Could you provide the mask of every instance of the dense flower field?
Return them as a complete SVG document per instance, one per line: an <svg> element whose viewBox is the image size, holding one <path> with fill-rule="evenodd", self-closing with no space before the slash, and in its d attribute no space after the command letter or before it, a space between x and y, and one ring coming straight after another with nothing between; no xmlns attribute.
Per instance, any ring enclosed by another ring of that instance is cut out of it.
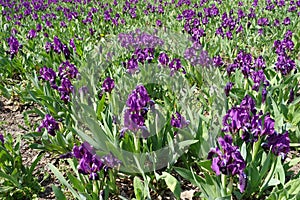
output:
<svg viewBox="0 0 300 200"><path fill-rule="evenodd" d="M18 98L21 104L30 104L32 109L23 113L26 121L29 113L38 115L40 120L23 128L27 133L22 135L10 132L1 127L6 121L0 123L0 197L4 199L38 199L44 189L36 176L37 166L44 158L46 152L59 159L58 164L50 163L38 173L43 174L48 167L60 184L53 184L52 189L57 199L183 199L184 185L191 184L194 198L209 199L300 199L299 174L290 170L300 162L298 155L300 143L300 0L233 1L211 0L131 0L121 1L69 0L0 0L1 9L0 60L0 93L2 99L11 100ZM25 141L31 148L40 152L27 167L22 161L21 141ZM126 194L118 182L127 177L134 190Z"/></svg>

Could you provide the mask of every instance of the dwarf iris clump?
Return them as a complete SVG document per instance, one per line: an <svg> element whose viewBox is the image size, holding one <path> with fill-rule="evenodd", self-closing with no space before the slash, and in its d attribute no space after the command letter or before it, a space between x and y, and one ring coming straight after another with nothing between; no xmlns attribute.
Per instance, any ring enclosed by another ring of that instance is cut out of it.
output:
<svg viewBox="0 0 300 200"><path fill-rule="evenodd" d="M49 114L46 114L44 119L43 119L41 124L38 128L38 132L41 132L44 127L50 135L55 136L55 131L59 129L59 126L55 119Z"/></svg>
<svg viewBox="0 0 300 200"><path fill-rule="evenodd" d="M99 180L99 172L102 170L106 171L113 168L118 167L121 162L111 154L111 153L105 156L101 157L95 153L95 149L87 142L85 142L78 146L74 145L72 153L75 158L79 160L78 171L80 173L85 175L89 175L89 179L92 180Z"/></svg>
<svg viewBox="0 0 300 200"><path fill-rule="evenodd" d="M287 154L290 150L290 141L287 130L284 134L280 134L276 132L273 133L275 134L270 135L266 138L266 142L262 144L262 146L266 151L271 150L274 155L283 157L281 158L284 159L285 159Z"/></svg>
<svg viewBox="0 0 300 200"><path fill-rule="evenodd" d="M208 154L208 159L212 159L212 164L211 166L216 175L220 175L221 173L225 175L230 175L232 176L239 175L240 179L239 187L241 192L243 192L245 188L246 184L245 178L246 178L244 171L246 166L246 163L241 154L238 146L234 146L232 137L229 135L225 135L224 138L220 137L218 138L218 142L222 149L222 151L217 147L210 150Z"/></svg>
<svg viewBox="0 0 300 200"><path fill-rule="evenodd" d="M126 102L127 107L125 111L124 118L124 127L121 131L121 138L127 130L129 130L135 132L135 133L140 130L142 131L144 137L148 136L148 131L146 126L145 125L145 118L148 112L149 108L147 107L152 106L153 106L153 102L150 98L146 89L143 85L139 85L133 90L131 94L130 93Z"/></svg>
<svg viewBox="0 0 300 200"><path fill-rule="evenodd" d="M40 79L42 79L46 81L49 81L51 87L56 90L60 93L61 100L63 100L65 104L71 101L71 96L70 96L74 91L74 87L71 81L73 79L78 79L80 78L80 74L76 66L68 61L66 61L61 63L58 69L58 73L57 73L51 68L47 68L45 65L44 67L40 69ZM56 82L57 78L57 76L60 80L60 85L58 86Z"/></svg>
<svg viewBox="0 0 300 200"><path fill-rule="evenodd" d="M188 126L190 122L183 117L179 112L176 112L175 115L172 115L171 120L171 126L175 127L176 128L180 128L180 129L184 128Z"/></svg>
<svg viewBox="0 0 300 200"><path fill-rule="evenodd" d="M18 38L13 37L15 36L11 36L7 39L8 43L8 44L10 48L9 53L12 60L17 54L19 50L22 46L17 39Z"/></svg>
<svg viewBox="0 0 300 200"><path fill-rule="evenodd" d="M52 88L56 89L58 88L55 81L56 81L56 75L55 71L51 68L49 68L45 66L40 69L40 79L42 79L46 81L50 81L49 82Z"/></svg>

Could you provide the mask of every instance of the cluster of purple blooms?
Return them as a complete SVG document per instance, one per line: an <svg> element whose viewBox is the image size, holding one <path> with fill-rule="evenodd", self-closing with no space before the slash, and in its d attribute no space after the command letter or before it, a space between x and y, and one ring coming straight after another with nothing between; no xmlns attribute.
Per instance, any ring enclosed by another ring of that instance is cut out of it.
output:
<svg viewBox="0 0 300 200"><path fill-rule="evenodd" d="M269 82L266 77L264 73L264 69L266 68L265 62L262 56L257 57L259 58L254 59L250 53L245 53L244 51L240 51L237 55L233 62L227 66L226 70L229 76L235 71L238 69L242 72L245 78L251 77L250 78L252 79L253 83L252 90L257 91L257 93L262 85L262 102L265 102L267 93L267 86L269 86ZM230 92L228 89L232 89L228 86L225 91L226 94Z"/></svg>
<svg viewBox="0 0 300 200"><path fill-rule="evenodd" d="M129 59L127 63L124 63L124 64L126 68L128 73L133 74L139 70L138 65L138 63L142 63L143 65L146 61L149 63L153 60L154 56L155 50L154 48L145 48L141 49L137 48L130 59Z"/></svg>
<svg viewBox="0 0 300 200"><path fill-rule="evenodd" d="M99 180L99 172L103 169L106 173L107 171L108 170L114 168L120 165L121 162L111 154L111 153L105 156L101 157L96 154L95 149L87 142L83 142L80 146L76 146L76 144L73 148L73 152L72 153L75 158L79 160L78 168L78 172L85 175L89 175L89 179L92 180Z"/></svg>
<svg viewBox="0 0 300 200"><path fill-rule="evenodd" d="M15 36L10 36L7 40L8 44L10 48L9 52L11 60L12 59L17 55L17 54L20 48L22 48L22 46L17 39L18 38L13 37Z"/></svg>
<svg viewBox="0 0 300 200"><path fill-rule="evenodd" d="M44 67L40 69L40 78L46 81L49 81L51 87L59 92L61 96L61 100L62 100L66 103L70 102L71 99L70 94L74 92L74 88L71 82L72 79L80 78L80 75L76 66L68 61L66 61L61 63L58 70L60 72L56 73L52 68L49 68L45 66ZM60 79L60 86L57 85L56 82L57 77L61 78Z"/></svg>
<svg viewBox="0 0 300 200"><path fill-rule="evenodd" d="M208 67L212 66L213 62L213 59L210 58L207 51L203 50L202 46L198 43L193 43L192 47L186 49L184 55L185 59L189 61L190 62L192 66L199 66Z"/></svg>
<svg viewBox="0 0 300 200"><path fill-rule="evenodd" d="M171 120L171 126L172 126L176 128L182 129L188 126L190 122L190 121L185 119L179 112L176 112L176 113L172 115ZM178 132L173 133L175 134Z"/></svg>
<svg viewBox="0 0 300 200"><path fill-rule="evenodd" d="M120 137L123 137L125 132L128 130L133 132L136 133L141 130L142 135L145 139L147 137L149 133L147 128L145 125L145 120L150 106L150 108L154 105L154 101L151 100L146 89L143 85L138 85L129 95L126 104L127 107L124 114L124 127L121 131L121 133Z"/></svg>
<svg viewBox="0 0 300 200"><path fill-rule="evenodd" d="M159 38L157 36L142 32L138 29L134 32L128 33L129 34L122 33L118 35L118 39L121 44L122 47L129 49L133 49L134 51L133 55L131 57L128 61L123 63L123 64L126 68L128 73L133 74L139 70L138 63L142 63L143 64L146 62L151 62L154 58L155 48L164 44L164 42Z"/></svg>
<svg viewBox="0 0 300 200"><path fill-rule="evenodd" d="M278 57L277 56L277 61L275 64L275 68L276 70L281 72L282 75L286 75L290 73L292 70L296 68L295 63L295 61L290 58L289 53L293 51L294 49L294 44L292 40L292 34L293 34L289 29L285 34L284 38L282 41L278 40L275 41L274 44L275 51Z"/></svg>
<svg viewBox="0 0 300 200"><path fill-rule="evenodd" d="M173 58L170 62L170 60L167 54L163 52L159 54L158 60L160 65L164 67L168 66L171 71L170 74L172 77L176 71L180 71L180 70L185 74L186 72L184 68L181 63L181 60L178 58Z"/></svg>
<svg viewBox="0 0 300 200"><path fill-rule="evenodd" d="M222 151L217 147L211 149L208 155L208 159L212 159L212 170L218 175L222 174L234 176L235 175L239 175L239 188L241 192L244 192L246 185L246 175L244 172L246 165L246 163L241 154L238 147L233 145L233 140L231 135L239 137L241 132L241 137L244 141L252 143L257 142L260 137L262 140L262 146L266 151L270 151L277 156L282 156L283 160L289 151L289 147L290 141L288 136L288 132L281 134L277 133L274 128L275 122L270 116L269 114L263 115L262 111L257 112L255 105L255 101L248 95L242 100L241 104L230 109L223 118L223 127L222 131L228 133L223 137L218 138L218 142L222 149Z"/></svg>
<svg viewBox="0 0 300 200"><path fill-rule="evenodd" d="M282 134L278 134L275 130L274 126L275 124L275 120L271 118L269 114L264 115L261 111L257 112L255 105L255 101L248 95L242 100L241 104L230 109L223 118L223 127L222 131L225 132L230 133L234 135L238 135L242 133L241 137L244 141L254 143L260 138L266 136L266 147L272 148L272 152L276 155L282 155L283 159L289 151L289 142L288 133ZM275 145L274 141L278 142Z"/></svg>
<svg viewBox="0 0 300 200"><path fill-rule="evenodd" d="M227 175L233 176L238 175L239 177L239 188L241 192L244 192L246 185L247 181L246 180L246 175L244 171L246 167L246 163L241 154L238 147L233 145L233 140L231 136L226 134L223 138L221 137L218 138L218 142L221 148L220 150L217 146L216 148L212 148L208 154L208 159L212 159L212 164L211 166L213 171L218 175L222 174Z"/></svg>
<svg viewBox="0 0 300 200"><path fill-rule="evenodd" d="M51 136L55 136L55 131L59 129L59 126L55 119L49 114L46 114L43 120L42 121L41 125L38 127L37 131L40 132L41 132L44 127Z"/></svg>
<svg viewBox="0 0 300 200"><path fill-rule="evenodd" d="M129 49L137 50L138 49L151 48L155 48L163 45L164 44L163 40L162 40L154 34L150 34L145 32L141 32L141 30L140 29L136 29L135 31L128 33L120 33L118 36L118 40L120 43L122 47Z"/></svg>
<svg viewBox="0 0 300 200"><path fill-rule="evenodd" d="M54 36L53 42L46 42L45 47L46 52L49 53L52 49L55 53L60 54L62 51L65 56L66 59L70 59L70 56L71 54L68 46L62 42L61 41L57 36ZM74 42L74 40L71 40L70 42L70 46L74 51L76 48Z"/></svg>
<svg viewBox="0 0 300 200"><path fill-rule="evenodd" d="M133 74L140 70L139 69L138 63L142 63L142 65L145 61L150 62L153 60L154 56L155 49L153 48L147 48L141 49L137 48L130 59L128 61L123 63L123 64L126 68L128 73L131 74Z"/></svg>
<svg viewBox="0 0 300 200"><path fill-rule="evenodd" d="M101 91L99 94L99 99L101 99L103 95L103 93L108 92L106 93L111 93L115 86L115 82L114 81L111 77L108 77L103 81Z"/></svg>

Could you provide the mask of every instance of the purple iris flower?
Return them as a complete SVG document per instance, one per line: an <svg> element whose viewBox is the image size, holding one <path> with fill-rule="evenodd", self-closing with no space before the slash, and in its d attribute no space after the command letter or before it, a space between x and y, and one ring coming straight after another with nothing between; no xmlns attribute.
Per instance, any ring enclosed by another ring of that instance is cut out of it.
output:
<svg viewBox="0 0 300 200"><path fill-rule="evenodd" d="M102 91L105 92L111 93L111 92L115 86L114 80L112 78L108 77L104 80L104 81L102 85Z"/></svg>
<svg viewBox="0 0 300 200"><path fill-rule="evenodd" d="M214 66L219 67L223 66L224 64L222 57L219 55L213 58L213 62Z"/></svg>
<svg viewBox="0 0 300 200"><path fill-rule="evenodd" d="M181 62L179 58L175 58L169 63L169 67L171 70L171 76L174 75L175 71L177 71L182 68Z"/></svg>
<svg viewBox="0 0 300 200"><path fill-rule="evenodd" d="M282 23L286 26L290 24L291 21L289 17L286 17L283 21Z"/></svg>
<svg viewBox="0 0 300 200"><path fill-rule="evenodd" d="M232 82L228 82L225 87L224 90L226 96L228 97L229 96L229 92L230 92L233 86L233 83Z"/></svg>
<svg viewBox="0 0 300 200"><path fill-rule="evenodd" d="M52 48L52 44L50 42L46 42L45 47L46 52L49 53L50 52Z"/></svg>
<svg viewBox="0 0 300 200"><path fill-rule="evenodd" d="M89 143L85 142L78 146L74 145L72 153L73 154L75 158L79 160L79 163L77 167L79 173L86 175L89 175L89 179L92 180L99 180L99 176L98 171L99 173L102 169L106 172L109 169L117 167L121 162L111 154L111 153L105 156L101 157L96 154L95 150Z"/></svg>
<svg viewBox="0 0 300 200"><path fill-rule="evenodd" d="M61 100L62 100L66 103L70 102L71 99L70 94L73 92L74 88L70 80L69 79L64 77L65 78L62 78L61 82L61 86L58 87L58 91L59 91L61 96Z"/></svg>
<svg viewBox="0 0 300 200"><path fill-rule="evenodd" d="M56 78L56 74L54 70L51 68L49 68L45 66L44 67L40 69L40 76L41 74L40 78L44 79L45 81L49 81L50 84L52 88L56 89L58 88L55 82Z"/></svg>
<svg viewBox="0 0 300 200"><path fill-rule="evenodd" d="M267 114L264 118L264 124L263 129L261 135L271 135L275 134L275 130L274 126L275 124L275 120L271 118L269 114Z"/></svg>
<svg viewBox="0 0 300 200"><path fill-rule="evenodd" d="M156 23L156 25L160 27L161 25L162 27L162 23L161 20L157 20Z"/></svg>
<svg viewBox="0 0 300 200"><path fill-rule="evenodd" d="M188 126L189 125L189 121L184 118L179 112L176 112L175 115L172 115L171 120L171 126L173 126L173 127L182 129Z"/></svg>
<svg viewBox="0 0 300 200"><path fill-rule="evenodd" d="M146 126L145 125L145 118L147 113L149 109L148 106L152 106L152 102L145 87L142 85L138 85L132 92L128 97L127 101L126 102L127 108L124 114L124 127L121 131L121 133L120 137L122 137L127 130L129 130L135 132L141 130L144 137L148 137L149 133Z"/></svg>
<svg viewBox="0 0 300 200"><path fill-rule="evenodd" d="M37 24L36 27L36 31L39 32L42 30L42 25L41 24Z"/></svg>
<svg viewBox="0 0 300 200"><path fill-rule="evenodd" d="M265 150L271 150L274 155L279 156L279 155L282 156L282 159L285 159L287 154L290 150L290 141L287 130L284 134L280 134L276 132L272 135L269 135L266 140L267 140L266 143L263 143L262 146Z"/></svg>
<svg viewBox="0 0 300 200"><path fill-rule="evenodd" d="M133 74L139 70L138 63L137 59L133 58L129 59L126 65L127 71L128 73Z"/></svg>
<svg viewBox="0 0 300 200"><path fill-rule="evenodd" d="M71 79L79 78L79 74L80 75L76 66L75 65L70 63L69 61L64 61L66 62L61 63L58 70L59 70L58 74L60 78L65 78L67 77Z"/></svg>
<svg viewBox="0 0 300 200"><path fill-rule="evenodd" d="M72 40L71 38L69 43L71 47L72 49L73 47L73 49L76 53L76 46L74 40L74 38L72 38Z"/></svg>
<svg viewBox="0 0 300 200"><path fill-rule="evenodd" d="M63 44L57 36L55 36L53 40L53 48L55 52L59 54L61 51Z"/></svg>
<svg viewBox="0 0 300 200"><path fill-rule="evenodd" d="M169 58L167 54L165 53L160 53L159 58L158 56L158 60L162 66L167 66L169 63Z"/></svg>
<svg viewBox="0 0 300 200"><path fill-rule="evenodd" d="M38 128L38 132L41 132L43 128L46 128L47 131L50 135L55 136L55 131L59 129L58 123L56 121L50 114L46 114L44 119L43 120L41 124Z"/></svg>
<svg viewBox="0 0 300 200"><path fill-rule="evenodd" d="M268 18L259 18L257 22L258 24L258 25L262 26L266 26L269 25L269 21Z"/></svg>
<svg viewBox="0 0 300 200"><path fill-rule="evenodd" d="M295 61L289 58L289 56L285 55L279 55L277 59L277 62L275 64L275 68L278 72L279 71L284 75L285 75L289 74L292 70L296 68Z"/></svg>
<svg viewBox="0 0 300 200"><path fill-rule="evenodd" d="M3 134L0 133L0 141L2 144L3 146L4 142L4 138Z"/></svg>
<svg viewBox="0 0 300 200"><path fill-rule="evenodd" d="M220 137L218 138L218 142L222 150L222 152L217 146L216 148L212 148L208 154L207 160L208 159L212 159L212 163L211 167L214 172L218 175L223 174L232 176L239 175L240 179L239 187L241 192L243 192L245 188L246 183L246 177L244 173L244 171L246 167L246 163L241 154L237 146L234 146L233 143L232 137L229 135L225 135L224 138Z"/></svg>
<svg viewBox="0 0 300 200"><path fill-rule="evenodd" d="M289 98L288 103L292 103L294 100L294 95L295 97L294 92L294 91L295 90L291 89L289 94Z"/></svg>
<svg viewBox="0 0 300 200"><path fill-rule="evenodd" d="M257 71L253 71L251 75L252 81L253 79L254 85L253 84L252 88L254 91L258 91L260 86L262 85L260 84L264 84L265 86L269 85L269 83L266 78L263 70L259 70Z"/></svg>
<svg viewBox="0 0 300 200"><path fill-rule="evenodd" d="M15 55L17 55L18 52L21 47L22 47L19 43L19 42L14 36L10 36L7 40L8 42L9 48L10 46L10 51L9 51L11 59L13 59Z"/></svg>

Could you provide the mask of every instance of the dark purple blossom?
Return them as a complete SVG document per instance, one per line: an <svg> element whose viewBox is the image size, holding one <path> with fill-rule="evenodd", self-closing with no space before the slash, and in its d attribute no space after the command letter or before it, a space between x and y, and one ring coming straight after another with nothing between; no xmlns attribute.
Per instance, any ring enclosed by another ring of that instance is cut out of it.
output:
<svg viewBox="0 0 300 200"><path fill-rule="evenodd" d="M258 25L262 26L266 26L269 25L269 21L268 18L259 18L257 22L258 24Z"/></svg>
<svg viewBox="0 0 300 200"><path fill-rule="evenodd" d="M59 54L60 53L61 53L62 48L63 44L57 36L54 36L53 42L53 46L52 46L55 52Z"/></svg>
<svg viewBox="0 0 300 200"><path fill-rule="evenodd" d="M150 108L147 107L152 106L152 102L145 87L143 85L139 85L129 95L127 100L126 103L127 107L125 112L124 115L124 127L121 131L121 138L127 130L128 130L132 131L136 133L137 131L141 130L144 137L146 137L149 135L149 131L148 131L146 126L145 125L145 118L149 109Z"/></svg>
<svg viewBox="0 0 300 200"><path fill-rule="evenodd" d="M291 89L289 94L289 98L288 103L292 103L294 100L294 95L295 97L294 92L294 91L295 90Z"/></svg>
<svg viewBox="0 0 300 200"><path fill-rule="evenodd" d="M131 58L131 60L130 58L126 64L126 66L127 70L126 70L129 74L133 74L137 72L139 70L138 63L137 59L133 58Z"/></svg>
<svg viewBox="0 0 300 200"><path fill-rule="evenodd" d="M8 44L10 48L10 51L9 51L11 59L15 58L13 57L16 56L18 52L21 47L21 45L20 45L18 40L13 36L10 36L7 41L8 41Z"/></svg>
<svg viewBox="0 0 300 200"><path fill-rule="evenodd" d="M161 20L157 20L156 23L156 25L160 27L161 25L162 27L162 23Z"/></svg>
<svg viewBox="0 0 300 200"><path fill-rule="evenodd" d="M42 25L41 24L37 24L36 27L36 31L39 32L42 30Z"/></svg>
<svg viewBox="0 0 300 200"><path fill-rule="evenodd" d="M189 121L184 118L179 112L176 112L175 115L172 115L171 120L171 126L173 126L173 127L182 129L188 126L189 125Z"/></svg>
<svg viewBox="0 0 300 200"><path fill-rule="evenodd" d="M71 100L70 94L73 92L74 88L70 80L69 79L64 77L61 81L61 85L58 88L59 93L60 91L61 100L62 100L66 103L70 102Z"/></svg>
<svg viewBox="0 0 300 200"><path fill-rule="evenodd" d="M47 131L50 135L55 136L55 131L59 129L58 123L56 121L50 114L46 114L44 119L43 120L41 124L38 128L38 132L41 132L43 128L46 128Z"/></svg>
<svg viewBox="0 0 300 200"><path fill-rule="evenodd" d="M229 96L229 92L230 92L233 86L233 83L232 82L228 82L225 87L224 90L226 96L228 97Z"/></svg>
<svg viewBox="0 0 300 200"><path fill-rule="evenodd" d="M270 84L269 83L266 78L263 70L259 70L257 71L253 71L251 75L251 77L254 83L252 87L253 90L255 91L259 91L259 87L262 85L266 86Z"/></svg>
<svg viewBox="0 0 300 200"><path fill-rule="evenodd" d="M292 70L296 68L295 61L289 58L289 56L285 55L280 55L279 57L278 55L277 62L275 64L275 68L276 70L281 72L284 76L285 75L289 74Z"/></svg>
<svg viewBox="0 0 300 200"><path fill-rule="evenodd" d="M282 156L283 159L285 159L287 154L290 150L290 141L287 130L284 134L280 134L276 132L273 135L269 135L266 140L266 142L262 144L262 147L266 150L271 150L274 155L278 156Z"/></svg>
<svg viewBox="0 0 300 200"><path fill-rule="evenodd" d="M102 85L102 90L103 92L107 92L111 93L111 92L115 86L114 80L112 78L108 77L104 80L104 81Z"/></svg>
<svg viewBox="0 0 300 200"><path fill-rule="evenodd" d="M4 138L3 134L0 133L0 141L2 144L3 146L4 142Z"/></svg>
<svg viewBox="0 0 300 200"><path fill-rule="evenodd" d="M213 58L213 60L214 66L219 67L223 66L224 64L222 57L219 55Z"/></svg>
<svg viewBox="0 0 300 200"><path fill-rule="evenodd" d="M40 78L44 79L45 81L49 81L50 84L52 88L57 89L56 83L55 82L56 78L56 74L54 70L51 68L49 68L45 66L44 67L40 69Z"/></svg>
<svg viewBox="0 0 300 200"><path fill-rule="evenodd" d="M175 58L169 63L169 67L171 70L171 76L174 75L175 71L179 71L182 67L183 68L181 64L181 62L179 58Z"/></svg>
<svg viewBox="0 0 300 200"><path fill-rule="evenodd" d="M207 158L212 160L212 164L211 167L214 172L218 175L223 174L232 176L239 175L240 179L240 191L243 192L246 184L245 185L246 178L244 172L244 171L246 167L246 163L241 154L237 146L234 146L233 143L232 137L229 135L225 135L224 138L220 137L218 138L218 142L222 150L222 152L217 146L216 148L212 148L208 154Z"/></svg>
<svg viewBox="0 0 300 200"><path fill-rule="evenodd" d="M58 74L60 78L67 78L67 77L71 79L79 78L79 74L80 75L77 68L74 64L72 64L68 61L66 61L61 63L58 69L59 70Z"/></svg>
<svg viewBox="0 0 300 200"><path fill-rule="evenodd" d="M274 26L276 27L280 26L280 21L277 19L275 19L274 22Z"/></svg>
<svg viewBox="0 0 300 200"><path fill-rule="evenodd" d="M167 54L165 53L160 53L159 58L158 56L158 60L162 66L167 66L169 63L169 58Z"/></svg>
<svg viewBox="0 0 300 200"><path fill-rule="evenodd" d="M71 38L69 43L71 47L72 48L74 49L72 50L76 52L76 46L74 40L74 38L72 38L72 40Z"/></svg>
<svg viewBox="0 0 300 200"><path fill-rule="evenodd" d="M265 103L267 96L267 91L266 87L263 87L262 92L262 103Z"/></svg>
<svg viewBox="0 0 300 200"><path fill-rule="evenodd" d="M283 22L283 25L287 26L288 25L289 25L291 21L289 17L287 17L283 20L282 24Z"/></svg>

